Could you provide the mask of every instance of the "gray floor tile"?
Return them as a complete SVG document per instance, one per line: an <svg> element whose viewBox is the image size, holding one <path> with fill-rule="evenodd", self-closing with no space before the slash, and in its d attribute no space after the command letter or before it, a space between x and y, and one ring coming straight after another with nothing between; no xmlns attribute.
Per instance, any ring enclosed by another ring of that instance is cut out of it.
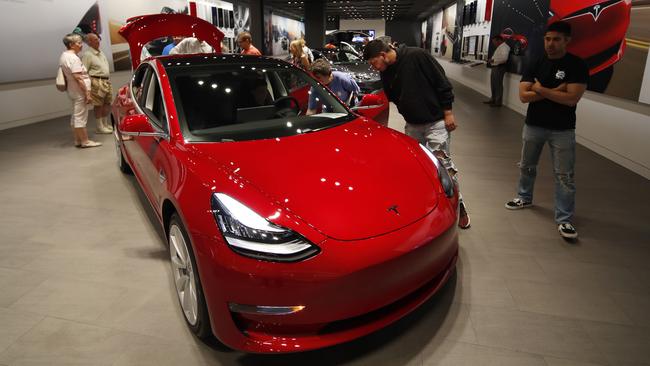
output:
<svg viewBox="0 0 650 366"><path fill-rule="evenodd" d="M471 306L470 314L478 339L478 343L482 345L555 357L573 359L598 363L606 360L595 343L588 336L579 321L570 319L515 310L477 306Z"/></svg>
<svg viewBox="0 0 650 366"><path fill-rule="evenodd" d="M507 286L520 310L524 311L557 316L574 319L582 319L600 321L629 325L633 323L631 319L607 292L592 290L578 286L573 286L554 284L547 284L529 281L507 280Z"/></svg>

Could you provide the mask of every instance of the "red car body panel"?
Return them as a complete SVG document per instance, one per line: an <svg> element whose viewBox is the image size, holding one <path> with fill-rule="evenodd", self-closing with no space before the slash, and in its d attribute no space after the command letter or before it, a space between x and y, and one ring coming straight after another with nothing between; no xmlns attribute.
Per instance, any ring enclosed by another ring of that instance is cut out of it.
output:
<svg viewBox="0 0 650 366"><path fill-rule="evenodd" d="M569 22L572 27L572 38L568 46L568 51L582 58L588 63L591 75L600 72L620 60L623 56L626 44L625 37L630 21L631 4L630 0L608 0L604 1L584 0L571 1L551 0L550 7L553 16L547 20L549 24L561 20Z"/></svg>
<svg viewBox="0 0 650 366"><path fill-rule="evenodd" d="M178 213L189 235L214 335L227 346L244 351L265 353L302 351L329 346L354 339L384 327L412 311L436 292L447 280L454 269L458 254L458 238L456 230L458 197L456 191L450 199L444 194L435 165L413 139L362 117L325 130L281 138L233 142L191 143L184 139L170 83L161 60L182 60L183 56L147 59L156 70L163 96L169 131L168 138L118 135L120 151L130 166L163 226L170 209ZM209 200L215 191L235 198L272 223L295 231L320 248L319 253L305 260L290 263L272 262L245 257L229 248L215 220ZM131 93L128 86L119 90L123 97L113 101L113 117L121 131L128 130L131 116L141 112L129 97ZM305 306L304 310L290 315L251 315L231 312L230 303L271 306ZM399 216L386 210L389 205L399 205ZM153 24L168 24L155 15ZM147 24L147 16L137 20L141 26ZM177 28L164 34L180 34ZM139 45L144 38L137 35Z"/></svg>

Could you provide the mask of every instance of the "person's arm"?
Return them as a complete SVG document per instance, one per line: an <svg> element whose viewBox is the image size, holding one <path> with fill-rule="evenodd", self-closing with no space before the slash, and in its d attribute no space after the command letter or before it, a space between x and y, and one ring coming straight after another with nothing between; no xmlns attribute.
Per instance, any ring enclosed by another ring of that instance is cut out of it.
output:
<svg viewBox="0 0 650 366"><path fill-rule="evenodd" d="M85 52L82 57L81 60L84 66L88 71L90 70L91 62L91 58L89 54L89 52Z"/></svg>
<svg viewBox="0 0 650 366"><path fill-rule="evenodd" d="M537 80L531 87L532 91L541 97L567 106L575 106L581 98L586 89L587 85L579 83L562 84L563 88L560 89L556 88L552 89L543 87Z"/></svg>
<svg viewBox="0 0 650 366"><path fill-rule="evenodd" d="M427 57L420 58L420 67L430 84L434 89L438 98L438 101L444 113L444 120L446 129L450 132L454 130L458 127L455 121L454 115L452 111L452 104L454 100L453 89L451 84L447 78L441 65L430 55L426 55Z"/></svg>
<svg viewBox="0 0 650 366"><path fill-rule="evenodd" d="M316 100L316 92L315 90L312 86L310 89L308 104L308 108L306 112L306 115L312 115L317 113L318 103Z"/></svg>
<svg viewBox="0 0 650 366"><path fill-rule="evenodd" d="M86 87L85 81L84 83L83 73L79 72L72 74L79 87L81 91L85 97L86 103L90 103L91 99L90 90L89 91Z"/></svg>
<svg viewBox="0 0 650 366"><path fill-rule="evenodd" d="M300 59L300 61L302 65L305 70L309 70L310 65L308 57L304 54L303 54Z"/></svg>
<svg viewBox="0 0 650 366"><path fill-rule="evenodd" d="M507 62L510 49L505 43L502 43L495 51L492 58L492 62L491 64L495 66L499 65L504 64Z"/></svg>
<svg viewBox="0 0 650 366"><path fill-rule="evenodd" d="M519 98L522 103L529 103L539 101L545 98L532 90L533 82L525 81L521 81L519 85Z"/></svg>

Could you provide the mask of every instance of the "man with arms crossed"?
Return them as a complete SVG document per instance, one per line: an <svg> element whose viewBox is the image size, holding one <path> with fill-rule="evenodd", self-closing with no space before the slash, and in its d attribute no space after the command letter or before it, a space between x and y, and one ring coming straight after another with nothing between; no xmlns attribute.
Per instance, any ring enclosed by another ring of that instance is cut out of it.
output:
<svg viewBox="0 0 650 366"><path fill-rule="evenodd" d="M516 210L532 206L537 164L544 145L548 143L551 153L555 178L555 219L561 236L568 239L574 239L578 236L577 231L571 222L574 212L576 191L574 182L576 106L586 89L589 76L587 64L581 59L565 50L570 40L571 26L565 22L557 22L548 26L544 38L545 55L528 67L521 79L519 93L521 101L529 104L522 135L523 141L517 197L505 204L507 209Z"/></svg>
<svg viewBox="0 0 650 366"><path fill-rule="evenodd" d="M96 123L96 132L107 134L113 131L109 118L110 109L113 98L113 92L112 85L109 79L109 66L108 61L105 55L100 49L100 37L92 32L86 35L86 43L90 46L90 50L86 51L83 56L82 61L88 72L91 82L91 96Z"/></svg>

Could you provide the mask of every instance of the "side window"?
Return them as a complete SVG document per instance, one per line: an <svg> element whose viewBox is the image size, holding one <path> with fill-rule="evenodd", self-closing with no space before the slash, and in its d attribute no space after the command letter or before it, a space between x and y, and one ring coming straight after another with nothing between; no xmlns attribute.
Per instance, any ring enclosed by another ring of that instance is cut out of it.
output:
<svg viewBox="0 0 650 366"><path fill-rule="evenodd" d="M134 86L134 94L137 103L143 111L149 118L151 122L159 128L167 132L167 121L162 96L156 74L150 64L142 66L144 76L138 86L137 93L135 88L136 80L139 76L140 69L135 75L133 84Z"/></svg>
<svg viewBox="0 0 650 366"><path fill-rule="evenodd" d="M146 64L141 64L134 74L131 83L131 88L136 103L140 104L141 99L146 78L145 77L147 70L148 72L149 66Z"/></svg>
<svg viewBox="0 0 650 366"><path fill-rule="evenodd" d="M150 72L151 76L147 85L147 90L143 100L144 103L141 105L146 113L154 124L165 131L167 131L167 123L164 105L163 102L162 95L157 76L154 72Z"/></svg>
<svg viewBox="0 0 650 366"><path fill-rule="evenodd" d="M286 89L290 92L294 91L308 85L306 81L298 77L296 72L286 71L281 71L277 73L280 78Z"/></svg>

